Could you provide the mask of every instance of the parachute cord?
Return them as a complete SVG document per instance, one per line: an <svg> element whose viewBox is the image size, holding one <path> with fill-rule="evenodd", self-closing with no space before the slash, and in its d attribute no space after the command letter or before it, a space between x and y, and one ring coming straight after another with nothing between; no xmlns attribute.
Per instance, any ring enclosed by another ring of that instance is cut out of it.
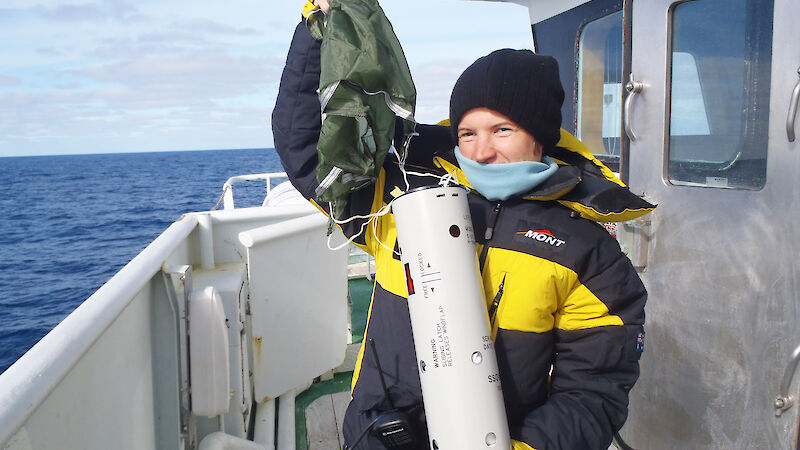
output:
<svg viewBox="0 0 800 450"><path fill-rule="evenodd" d="M406 160L408 156L408 152L410 144L412 138L419 135L419 133L413 132L407 136L403 146L402 156L398 153L396 147L394 153L398 160L398 164L404 179L406 186L406 191L410 190L410 184L408 180L407 173L405 168Z"/></svg>
<svg viewBox="0 0 800 450"><path fill-rule="evenodd" d="M353 241L364 233L367 226L371 221L372 225L373 234L376 240L381 246L399 256L399 253L384 244L377 236L377 218L388 214L391 209L391 206L394 200L391 201L391 202L384 206L374 213L368 215L358 216L353 216L344 220L338 220L331 217L332 221L340 225L347 223L355 219L366 219L362 224L359 230L359 232L352 236L345 242L335 247L332 247L331 240L332 235L329 235L327 241L327 245L329 249L334 251L339 250L352 243ZM329 203L330 210L332 210L332 204Z"/></svg>
<svg viewBox="0 0 800 450"><path fill-rule="evenodd" d="M406 187L405 191L410 190L410 183L408 179L408 175L413 175L423 177L431 177L439 179L441 186L446 186L450 183L460 185L457 180L455 171L442 176L429 173L425 173L410 171L407 170L405 166L408 155L408 151L410 144L412 138L419 135L419 133L413 132L405 140L403 147L402 156L395 147L394 155L397 159L399 168L401 171Z"/></svg>
<svg viewBox="0 0 800 450"><path fill-rule="evenodd" d="M358 237L364 232L365 228L370 221L365 221L362 225L358 233L354 235L348 239L342 244L332 248L331 239L334 234L329 234L327 237L327 246L329 250L336 251L341 249L352 243Z"/></svg>
<svg viewBox="0 0 800 450"><path fill-rule="evenodd" d="M427 173L418 172L410 171L405 171L404 174L412 175L422 177L431 177L439 179L440 181L444 178L448 176L450 174L444 176ZM407 187L406 191L411 187ZM408 181L405 182L408 183Z"/></svg>
<svg viewBox="0 0 800 450"><path fill-rule="evenodd" d="M403 176L406 187L405 191L410 190L410 183L408 179L408 175L412 175L422 177L430 177L440 179L439 185L445 186L449 183L458 184L455 172L444 174L446 175L439 175L427 173L411 171L407 170L405 166L407 155L407 149L410 139L406 141L404 153L401 157L396 150L394 153L396 158L397 158L399 167ZM416 132L414 135L418 135Z"/></svg>
<svg viewBox="0 0 800 450"><path fill-rule="evenodd" d="M441 177L440 186L446 186L451 183L456 185L460 185L457 181L456 171L452 171L454 172L449 172L445 175Z"/></svg>
<svg viewBox="0 0 800 450"><path fill-rule="evenodd" d="M376 241L377 242L383 247L399 257L400 253L389 247L383 243L380 239L377 234L377 220L375 220L374 219L372 228L374 237L375 237ZM393 203L393 201L389 204Z"/></svg>
<svg viewBox="0 0 800 450"><path fill-rule="evenodd" d="M331 216L331 220L337 224L342 225L350 222L356 219L364 219L368 220L374 217L379 217L384 215L387 213L391 203L389 203L374 213L366 215L355 215L343 220L339 220L332 217ZM333 205L329 201L329 211L333 211Z"/></svg>

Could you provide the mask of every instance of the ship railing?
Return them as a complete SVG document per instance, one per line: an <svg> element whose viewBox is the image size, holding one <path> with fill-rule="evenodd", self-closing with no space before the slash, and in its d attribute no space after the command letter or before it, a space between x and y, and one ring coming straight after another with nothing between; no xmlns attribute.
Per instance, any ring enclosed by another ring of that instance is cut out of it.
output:
<svg viewBox="0 0 800 450"><path fill-rule="evenodd" d="M275 179L288 179L286 172L274 172L272 173L264 173L240 175L230 177L223 185L222 201L224 210L230 210L235 209L235 206L233 192L233 185L237 183L252 181L265 181L265 201L269 196L273 187L271 182ZM215 209L219 206L219 202L215 208Z"/></svg>

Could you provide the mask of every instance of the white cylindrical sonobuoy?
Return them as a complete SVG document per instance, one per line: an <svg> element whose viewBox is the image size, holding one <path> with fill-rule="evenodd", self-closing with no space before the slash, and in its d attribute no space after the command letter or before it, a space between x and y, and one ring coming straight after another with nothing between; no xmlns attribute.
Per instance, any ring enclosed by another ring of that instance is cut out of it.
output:
<svg viewBox="0 0 800 450"><path fill-rule="evenodd" d="M460 187L445 187L438 186L410 191L397 198L392 207L407 281L408 301L431 448L447 450L476 449L509 449L511 445L495 353L477 259L474 233L465 189Z"/></svg>

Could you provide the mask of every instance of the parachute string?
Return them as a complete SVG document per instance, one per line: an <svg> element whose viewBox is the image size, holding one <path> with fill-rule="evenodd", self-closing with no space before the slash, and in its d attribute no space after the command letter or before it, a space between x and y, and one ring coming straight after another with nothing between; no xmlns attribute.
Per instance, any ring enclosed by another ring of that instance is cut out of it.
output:
<svg viewBox="0 0 800 450"><path fill-rule="evenodd" d="M369 223L372 223L373 234L377 242L383 247L399 256L399 253L384 244L377 235L377 226L378 218L389 213L392 203L395 201L393 200L374 213L367 215L356 215L344 220L338 220L332 217L331 218L332 221L340 225L345 224L356 219L365 219L360 228L359 232L348 238L346 242L335 247L332 246L331 241L332 234L328 236L327 244L329 249L335 251L343 248L351 243L365 232L365 230ZM331 203L328 204L331 211L333 207Z"/></svg>
<svg viewBox="0 0 800 450"><path fill-rule="evenodd" d="M362 219L369 220L375 217L379 217L386 214L391 203L391 202L374 213L366 215L354 215L346 219L341 220L331 217L331 220L337 224L342 225L350 222L357 219ZM332 203L328 202L329 210L332 211L333 207Z"/></svg>
<svg viewBox="0 0 800 450"><path fill-rule="evenodd" d="M406 160L408 156L408 151L410 144L412 138L419 135L419 133L413 132L407 136L405 141L403 147L402 155L399 154L396 147L394 153L398 160L398 164L404 179L406 186L406 191L410 190L410 184L407 177L408 173L405 168Z"/></svg>
<svg viewBox="0 0 800 450"><path fill-rule="evenodd" d="M399 168L401 171L406 186L405 193L410 189L410 183L408 179L408 175L412 175L422 177L432 177L440 180L439 184L445 187L448 183L459 184L455 172L444 174L446 175L437 175L435 174L410 171L405 168L408 155L408 149L412 138L420 134L415 132L408 136L403 146L402 154L395 149L394 154L397 159Z"/></svg>
<svg viewBox="0 0 800 450"><path fill-rule="evenodd" d="M457 175L455 171L455 169L453 172L449 172L443 176L441 178L440 182L440 186L447 186L451 183L456 185L460 185L461 184L457 182Z"/></svg>
<svg viewBox="0 0 800 450"><path fill-rule="evenodd" d="M383 247L399 257L400 253L389 247L383 243L380 239L377 234L377 219L371 222L373 222L372 231L373 229L373 234L377 242ZM393 201L389 203L393 203Z"/></svg>
<svg viewBox="0 0 800 450"><path fill-rule="evenodd" d="M327 247L333 251L337 251L347 246L352 243L359 236L364 232L365 228L369 221L365 221L362 225L359 232L349 238L342 244L335 247L332 247L331 241L333 234L329 234L327 238Z"/></svg>

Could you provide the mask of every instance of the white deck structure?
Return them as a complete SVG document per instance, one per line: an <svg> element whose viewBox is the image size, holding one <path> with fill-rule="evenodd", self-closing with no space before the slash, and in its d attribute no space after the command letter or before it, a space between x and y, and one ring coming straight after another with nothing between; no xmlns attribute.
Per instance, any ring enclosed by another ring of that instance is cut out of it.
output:
<svg viewBox="0 0 800 450"><path fill-rule="evenodd" d="M293 395L346 360L349 331L347 297L347 251L329 252L326 242L327 219L307 203L294 205L224 210L184 215L19 360L0 376L0 443L3 449L62 448L91 449L195 448L207 435L224 429L228 440L215 436L209 443L246 438L249 432L262 448L295 448ZM203 309L202 289L213 285L220 298L223 312L196 318L195 313ZM212 327L194 324L214 324L228 332L214 335ZM192 342L203 342L202 348L192 348Z"/></svg>

